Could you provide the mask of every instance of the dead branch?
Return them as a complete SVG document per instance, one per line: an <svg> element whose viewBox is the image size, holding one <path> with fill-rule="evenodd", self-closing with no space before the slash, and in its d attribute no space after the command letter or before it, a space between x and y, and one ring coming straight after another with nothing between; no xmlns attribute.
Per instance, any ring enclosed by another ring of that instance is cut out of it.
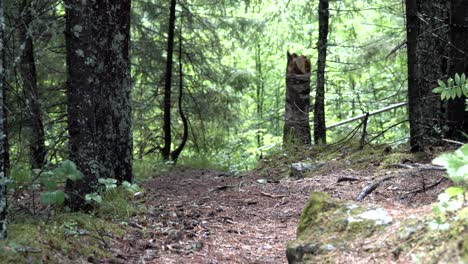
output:
<svg viewBox="0 0 468 264"><path fill-rule="evenodd" d="M423 193L437 186L446 180L448 179L446 177L442 177L434 183L426 187L421 188L417 190L409 192L406 193L406 195L419 193Z"/></svg>
<svg viewBox="0 0 468 264"><path fill-rule="evenodd" d="M411 169L416 169L419 171L446 171L445 167L433 165L428 165L422 164L415 163L411 164L396 164L390 165L398 168Z"/></svg>
<svg viewBox="0 0 468 264"><path fill-rule="evenodd" d="M348 176L342 176L337 179L337 183L348 181L350 182L359 181L360 179L356 177Z"/></svg>
<svg viewBox="0 0 468 264"><path fill-rule="evenodd" d="M260 192L256 195L260 195L272 198L283 198L288 196L286 195L275 195L262 192Z"/></svg>
<svg viewBox="0 0 468 264"><path fill-rule="evenodd" d="M356 200L358 201L362 201L363 199L374 191L382 183L395 177L393 176L388 176L372 183L364 187L364 188L361 192L357 197Z"/></svg>

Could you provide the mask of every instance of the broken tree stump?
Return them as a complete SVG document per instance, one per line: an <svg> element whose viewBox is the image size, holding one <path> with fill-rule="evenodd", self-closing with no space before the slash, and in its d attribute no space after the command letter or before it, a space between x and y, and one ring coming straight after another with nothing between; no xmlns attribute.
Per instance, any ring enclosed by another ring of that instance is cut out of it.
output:
<svg viewBox="0 0 468 264"><path fill-rule="evenodd" d="M283 136L283 144L286 145L290 144L299 145L309 145L311 142L311 136L309 120L310 104L310 92L311 70L311 64L309 59L304 55L298 56L296 53L290 54L288 50L287 55L286 90L285 121Z"/></svg>

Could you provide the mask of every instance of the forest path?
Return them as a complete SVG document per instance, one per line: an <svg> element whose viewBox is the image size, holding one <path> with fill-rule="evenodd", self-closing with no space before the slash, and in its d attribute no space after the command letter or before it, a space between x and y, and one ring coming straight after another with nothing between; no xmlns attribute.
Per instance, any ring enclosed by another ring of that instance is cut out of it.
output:
<svg viewBox="0 0 468 264"><path fill-rule="evenodd" d="M163 176L147 181L143 186L146 190L141 202L145 203L147 213L137 216L129 223L135 231L127 234L115 255L124 263L195 263L287 263L285 253L286 243L294 238L300 215L312 191L324 191L339 199L353 200L366 184L375 178L372 171L354 172L353 176L363 178L359 183L337 183L338 177L350 175L350 171L342 171L300 180L288 180L274 181L256 171L237 177L221 172L203 169L186 169L178 168ZM430 212L429 204L435 201L437 194L445 183L431 190L402 198L402 194L418 188L418 181L411 177L399 177L399 181L386 183L365 200L384 206L394 218L405 217L410 214L416 215ZM433 180L437 177L429 175ZM381 256L385 259L389 256Z"/></svg>

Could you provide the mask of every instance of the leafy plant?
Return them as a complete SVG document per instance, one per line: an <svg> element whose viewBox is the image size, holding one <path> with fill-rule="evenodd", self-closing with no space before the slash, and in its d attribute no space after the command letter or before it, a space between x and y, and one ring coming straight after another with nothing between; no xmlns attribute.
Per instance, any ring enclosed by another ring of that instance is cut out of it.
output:
<svg viewBox="0 0 468 264"><path fill-rule="evenodd" d="M56 168L52 170L35 170L34 172L39 179L42 186L45 187L47 191L40 193L40 199L41 203L48 205L60 205L64 203L66 198L66 195L64 191L58 189L59 184L64 183L67 179L72 181L76 181L83 178L82 173L78 170L76 166L73 162L69 160L65 160Z"/></svg>
<svg viewBox="0 0 468 264"><path fill-rule="evenodd" d="M433 89L433 92L437 94L441 94L441 100L446 100L460 98L463 96L468 97L468 84L466 76L464 73L460 75L461 74L456 73L454 78L449 78L446 83L438 79L439 86ZM468 111L468 98L466 104L466 111Z"/></svg>
<svg viewBox="0 0 468 264"><path fill-rule="evenodd" d="M434 164L443 166L447 171L447 178L451 179L452 181L461 185L457 187L451 187L447 189L437 197L439 201L433 208L433 211L437 218L429 224L430 228L434 230L448 230L450 227L449 221L461 218L467 219L466 208L464 210L460 210L466 202L465 194L468 186L468 144L465 144L459 149L452 153L445 153L433 160Z"/></svg>

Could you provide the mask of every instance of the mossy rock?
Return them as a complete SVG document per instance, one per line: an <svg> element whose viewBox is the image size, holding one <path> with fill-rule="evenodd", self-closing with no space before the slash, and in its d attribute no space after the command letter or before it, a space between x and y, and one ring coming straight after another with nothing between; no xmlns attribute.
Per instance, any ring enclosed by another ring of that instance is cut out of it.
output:
<svg viewBox="0 0 468 264"><path fill-rule="evenodd" d="M327 193L312 193L308 202L301 216L297 231L297 239L288 243L287 248L287 257L289 263L322 263L333 262L333 257L337 251L343 252L353 241L371 236L376 232L381 232L385 227L391 223L391 219L387 212L381 207L359 205L349 202L333 201Z"/></svg>

